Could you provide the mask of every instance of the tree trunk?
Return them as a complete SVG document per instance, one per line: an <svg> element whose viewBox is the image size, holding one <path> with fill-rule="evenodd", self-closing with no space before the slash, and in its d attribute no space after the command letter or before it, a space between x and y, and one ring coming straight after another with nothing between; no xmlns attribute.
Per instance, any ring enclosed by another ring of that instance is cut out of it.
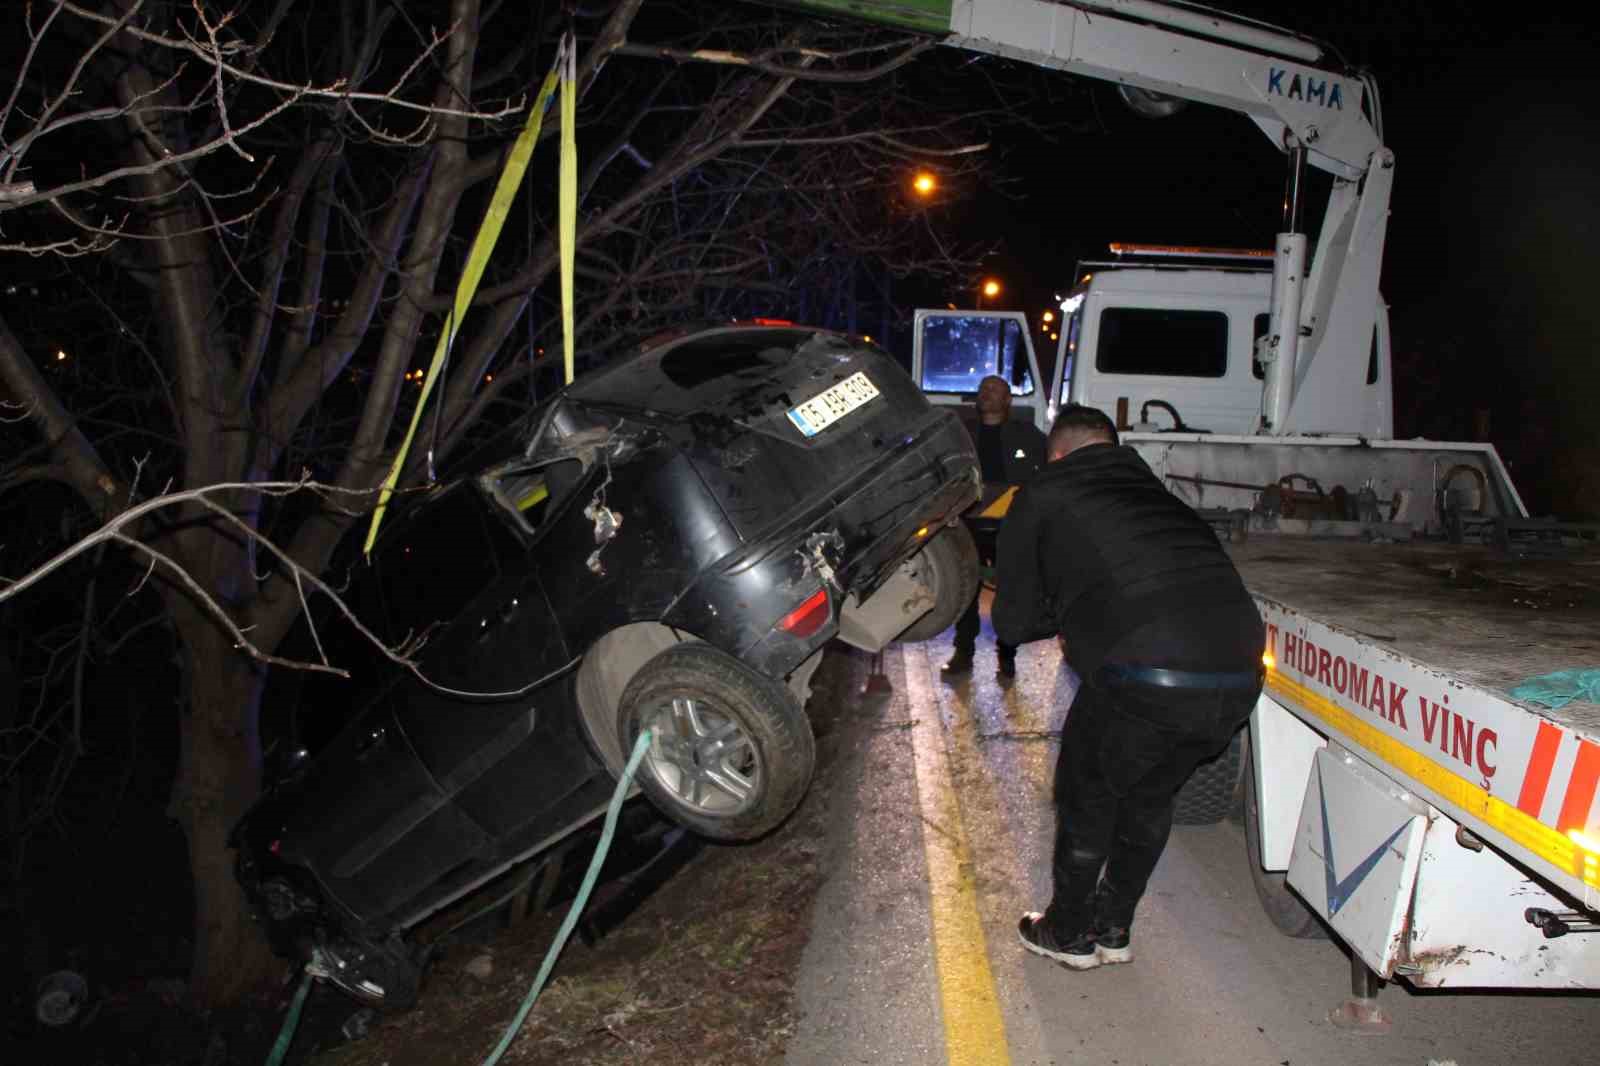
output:
<svg viewBox="0 0 1600 1066"><path fill-rule="evenodd" d="M31 834L23 832L28 813L23 796L29 792L30 779L20 762L25 735L21 727L21 684L6 648L0 645L0 751L13 766L13 779L0 784L0 793L4 794L4 821L0 823L0 830L6 833L7 881L21 945L20 956L14 964L24 976L18 989L31 991L35 982L47 972L50 946L45 923L33 907L34 883L29 874L27 855Z"/></svg>
<svg viewBox="0 0 1600 1066"><path fill-rule="evenodd" d="M269 989L284 965L274 959L251 915L234 874L234 855L227 842L229 832L257 796L260 782L259 713L265 676L253 661L232 647L228 636L186 602L175 606L187 659L187 707L180 726L181 754L171 809L182 825L188 841L194 896L194 941L189 993L194 1006L204 1009L230 1003Z"/></svg>

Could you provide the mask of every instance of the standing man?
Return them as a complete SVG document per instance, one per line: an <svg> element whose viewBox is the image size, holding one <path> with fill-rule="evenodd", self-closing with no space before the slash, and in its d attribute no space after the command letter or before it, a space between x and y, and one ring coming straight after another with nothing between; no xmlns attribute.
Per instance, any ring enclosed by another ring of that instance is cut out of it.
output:
<svg viewBox="0 0 1600 1066"><path fill-rule="evenodd" d="M1005 378L990 375L981 380L976 398L977 424L973 434L985 488L978 510L992 502L1006 486L1024 484L1045 462L1045 438L1030 422L1011 421L1012 394ZM968 607L955 626L955 654L941 669L942 676L953 677L972 672L976 643L981 627L979 604L981 583ZM997 674L1006 680L1014 676L1016 645L997 639ZM993 532L974 522L972 531L984 565L993 565L995 546Z"/></svg>
<svg viewBox="0 0 1600 1066"><path fill-rule="evenodd" d="M1199 763L1219 753L1252 711L1261 687L1264 626L1240 578L1210 526L1168 490L1129 446L1119 446L1116 428L1103 412L1071 404L1060 413L1048 438L1049 464L1018 494L1000 534L997 585L991 617L999 639L1016 644L1059 634L1080 684L1061 735L1054 787L1057 809L1052 898L1044 913L1025 913L1018 928L1024 948L1075 969L1132 961L1130 931L1135 909L1169 837L1175 794Z"/></svg>

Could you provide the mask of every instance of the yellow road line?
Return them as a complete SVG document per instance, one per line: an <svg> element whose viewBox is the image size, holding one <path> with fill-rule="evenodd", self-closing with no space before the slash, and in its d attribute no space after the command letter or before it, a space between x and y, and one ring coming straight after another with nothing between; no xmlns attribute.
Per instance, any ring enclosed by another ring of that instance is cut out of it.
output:
<svg viewBox="0 0 1600 1066"><path fill-rule="evenodd" d="M1009 1066L1011 1060L978 908L972 858L958 798L951 783L939 704L928 684L926 654L920 649L901 649L908 696L917 716L911 729L931 900L931 921L949 1066Z"/></svg>

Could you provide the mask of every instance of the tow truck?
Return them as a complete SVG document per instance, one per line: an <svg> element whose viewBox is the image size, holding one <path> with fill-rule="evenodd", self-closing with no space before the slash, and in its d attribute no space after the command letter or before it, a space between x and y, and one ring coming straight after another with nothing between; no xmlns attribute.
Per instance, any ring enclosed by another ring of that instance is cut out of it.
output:
<svg viewBox="0 0 1600 1066"><path fill-rule="evenodd" d="M1060 405L1073 400L1105 409L1170 488L1215 522L1268 624L1267 684L1241 744L1247 862L1263 906L1281 931L1294 937L1334 932L1351 950L1353 995L1332 1012L1336 1023L1376 1031L1389 1024L1375 998L1381 981L1400 978L1416 988L1597 989L1600 980L1600 714L1600 704L1578 700L1556 709L1509 695L1518 681L1566 668L1600 665L1600 559L1583 554L1595 530L1531 520L1492 444L1393 439L1387 316L1378 288L1396 158L1384 141L1377 84L1312 38L1196 5L1135 0L920 0L916 2L818 1L799 5L940 35L946 45L1116 83L1125 101L1147 115L1171 114L1185 100L1227 108L1252 120L1287 160L1284 226L1266 250L1116 247L1111 258L1075 270L1051 377L1042 377L1025 318L1016 312L917 311L912 374L936 403L970 404L979 379L995 372L1013 383L1014 414L1047 429ZM1301 224L1304 169L1309 165L1333 176L1314 252Z"/></svg>

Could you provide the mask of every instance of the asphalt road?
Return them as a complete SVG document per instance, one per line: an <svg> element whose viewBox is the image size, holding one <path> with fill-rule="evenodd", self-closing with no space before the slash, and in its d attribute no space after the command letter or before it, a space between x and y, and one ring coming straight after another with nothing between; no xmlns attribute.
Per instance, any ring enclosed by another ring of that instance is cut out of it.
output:
<svg viewBox="0 0 1600 1066"><path fill-rule="evenodd" d="M1052 642L1023 648L1017 681L1006 690L993 679L993 644L986 629L973 676L955 685L943 684L937 669L950 652L945 640L888 652L883 665L893 692L861 697L861 740L850 753L853 821L838 825L832 851L834 874L820 895L798 993L804 1016L786 1057L790 1066L853 1064L1084 1064L1088 1066L1319 1066L1323 1064L1589 1064L1600 1062L1600 998L1585 996L1411 992L1402 985L1386 987L1379 1000L1394 1022L1387 1036L1356 1035L1332 1026L1326 1016L1349 992L1349 959L1334 942L1287 940L1261 914L1245 863L1242 829L1234 824L1177 829L1135 920L1135 963L1077 974L1022 951L1015 937L1017 915L1047 901L1049 848L1053 822L1050 786L1059 728L1075 683Z"/></svg>

